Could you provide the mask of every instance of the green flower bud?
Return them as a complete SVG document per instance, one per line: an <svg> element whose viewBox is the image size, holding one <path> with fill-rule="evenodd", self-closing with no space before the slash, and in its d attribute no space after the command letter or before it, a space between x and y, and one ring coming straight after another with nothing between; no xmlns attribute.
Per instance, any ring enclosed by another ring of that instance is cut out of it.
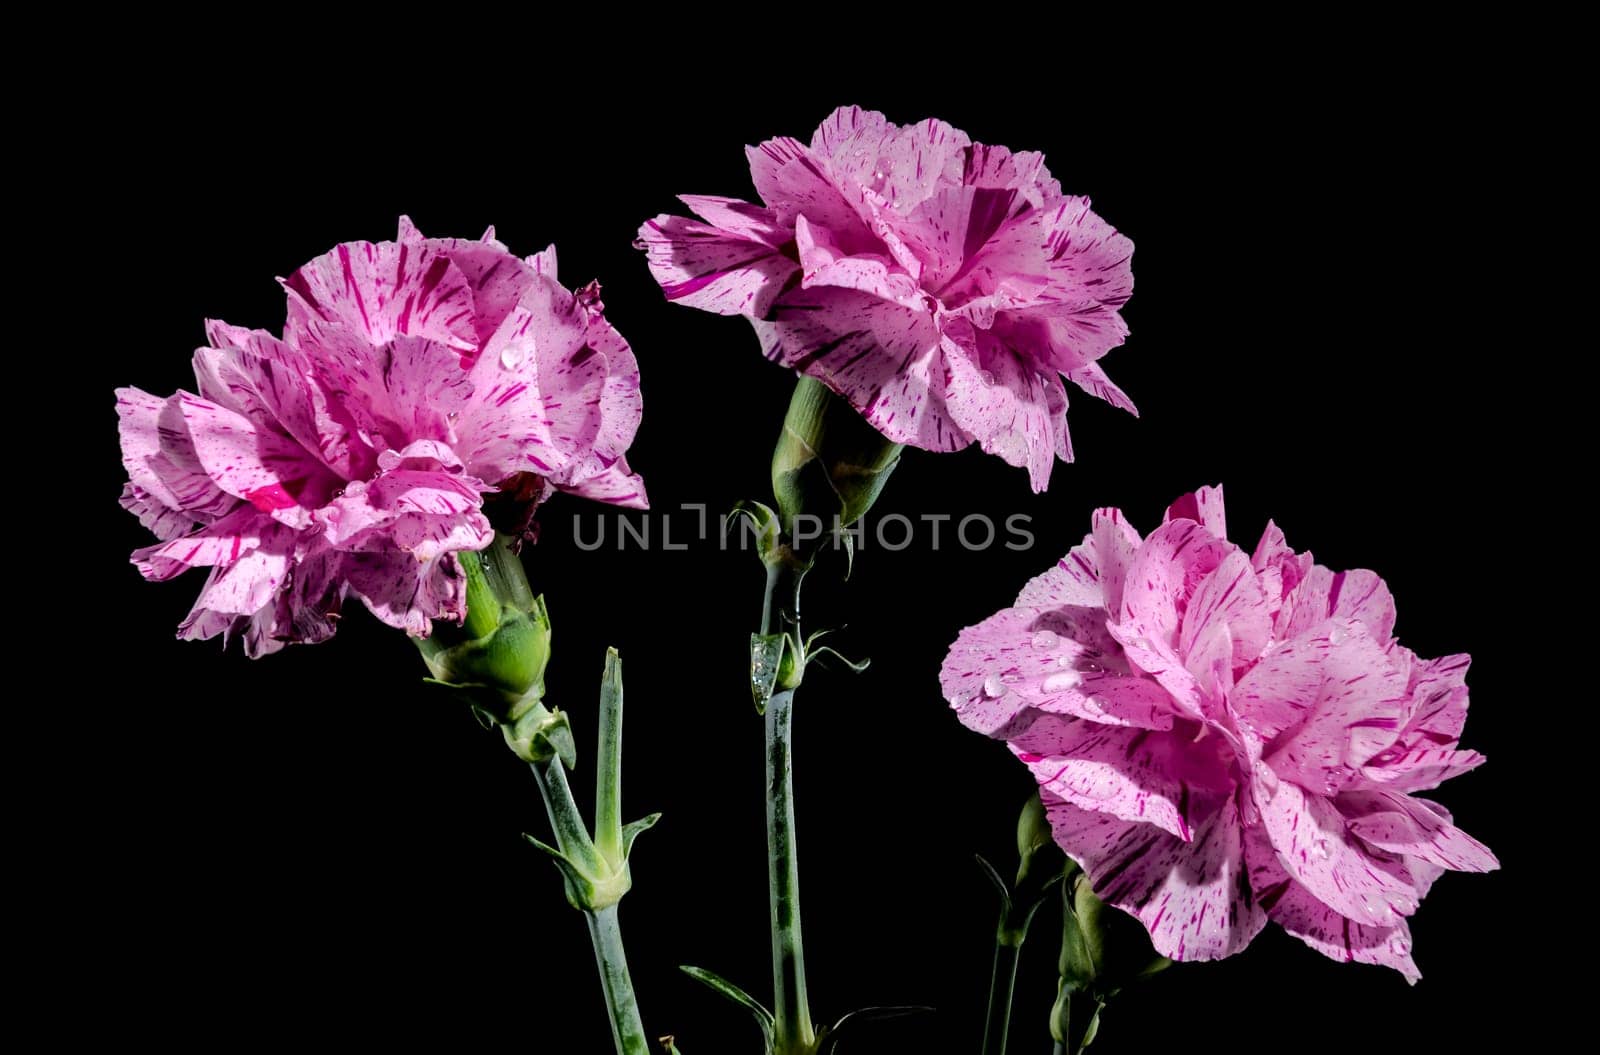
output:
<svg viewBox="0 0 1600 1055"><path fill-rule="evenodd" d="M888 440L847 403L814 378L803 376L798 380L772 460L772 483L786 534L794 535L795 518L802 514L818 518L825 530L852 525L871 508L900 457L903 446Z"/></svg>
<svg viewBox="0 0 1600 1055"><path fill-rule="evenodd" d="M1154 951L1144 927L1134 918L1106 904L1094 893L1086 875L1078 871L1063 885L1064 907L1064 934L1058 964L1060 975L1058 995L1051 1013L1050 1030L1062 1053L1080 1055L1095 1038L1106 1003L1128 985L1166 969L1172 962Z"/></svg>
<svg viewBox="0 0 1600 1055"><path fill-rule="evenodd" d="M1031 873L1051 877L1060 876L1065 862L1064 855L1055 844L1052 830L1039 794L1035 792L1025 803L1018 820L1017 839L1019 862L1015 885L1019 890L1025 887Z"/></svg>
<svg viewBox="0 0 1600 1055"><path fill-rule="evenodd" d="M459 554L467 585L467 617L461 627L437 623L432 636L417 642L434 680L455 689L465 690L474 704L498 721L510 720L526 701L543 697L543 676L550 657L550 621L542 598L533 596L517 557L510 552L506 536L499 536L484 552Z"/></svg>
<svg viewBox="0 0 1600 1055"><path fill-rule="evenodd" d="M466 579L467 614L461 627L438 622L431 637L416 641L434 681L465 699L488 725L499 724L513 753L531 762L559 756L571 762L574 750L566 716L543 707L544 676L551 654L551 625L543 598L533 594L509 536L500 535L485 551L457 555Z"/></svg>

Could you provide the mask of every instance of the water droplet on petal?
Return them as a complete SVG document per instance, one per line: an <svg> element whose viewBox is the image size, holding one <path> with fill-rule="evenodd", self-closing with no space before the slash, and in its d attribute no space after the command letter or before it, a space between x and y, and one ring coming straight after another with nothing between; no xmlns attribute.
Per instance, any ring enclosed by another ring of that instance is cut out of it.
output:
<svg viewBox="0 0 1600 1055"><path fill-rule="evenodd" d="M1045 679L1042 686L1045 692L1051 693L1062 692L1077 688L1082 684L1082 676L1075 671L1067 671L1051 675Z"/></svg>
<svg viewBox="0 0 1600 1055"><path fill-rule="evenodd" d="M1312 857L1320 860L1324 860L1328 859L1330 852L1327 839L1323 838L1318 838L1312 844L1310 848L1310 853Z"/></svg>
<svg viewBox="0 0 1600 1055"><path fill-rule="evenodd" d="M1057 657L1056 664L1057 666L1064 669L1071 667L1073 664L1073 659L1071 655L1064 653ZM1091 663L1089 669L1095 669Z"/></svg>
<svg viewBox="0 0 1600 1055"><path fill-rule="evenodd" d="M516 369L523 361L525 357L525 350L521 342L514 341L507 344L501 351L500 360L505 369ZM531 347L531 338L528 343Z"/></svg>
<svg viewBox="0 0 1600 1055"><path fill-rule="evenodd" d="M995 378L993 374L986 370L980 371L980 378L984 385L992 387L995 383Z"/></svg>
<svg viewBox="0 0 1600 1055"><path fill-rule="evenodd" d="M1032 647L1037 650L1051 650L1056 648L1059 643L1059 636L1054 632L1047 629L1042 629L1034 634L1031 641Z"/></svg>
<svg viewBox="0 0 1600 1055"><path fill-rule="evenodd" d="M983 688L985 695L991 698L997 698L1005 694L1006 688L1001 678L997 675L991 675L983 682Z"/></svg>

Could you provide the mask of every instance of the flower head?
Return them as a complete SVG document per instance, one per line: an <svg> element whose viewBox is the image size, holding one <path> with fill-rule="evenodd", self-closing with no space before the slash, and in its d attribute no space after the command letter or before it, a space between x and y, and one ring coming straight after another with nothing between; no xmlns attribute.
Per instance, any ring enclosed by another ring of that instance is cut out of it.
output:
<svg viewBox="0 0 1600 1055"><path fill-rule="evenodd" d="M343 244L283 280L289 307L283 337L209 321L206 346L195 352L196 390L162 398L131 388L117 391L124 465L130 477L121 502L163 541L135 552L132 559L146 579L164 580L198 565L212 569L201 596L179 631L182 639L241 633L251 656L332 636L342 599L353 592L380 620L419 636L428 635L432 619L462 620L466 595L456 552L482 549L494 536L482 507L485 496L505 488L536 501L554 488L621 505L644 506L644 488L623 457L641 418L637 366L628 345L603 318L596 285L574 294L557 283L555 248L521 261L487 232L482 240L426 239L404 218L395 242Z"/></svg>
<svg viewBox="0 0 1600 1055"><path fill-rule="evenodd" d="M1443 807L1415 795L1483 762L1481 755L1457 747L1467 708L1466 655L1421 660L1394 640L1395 604L1382 579L1370 571L1333 572L1289 548L1271 523L1252 555L1227 540L1221 488L1206 488L1174 503L1161 527L1143 539L1115 509L1096 512L1091 534L1055 566L1026 585L1013 606L962 632L945 661L940 682L964 725L1005 741L1038 780L1058 844L1083 867L1099 896L1142 920L1159 952L1176 959L1215 959L1240 951L1270 919L1329 957L1392 966L1416 980L1407 919L1443 870L1485 871L1498 866L1490 851L1457 828Z"/></svg>
<svg viewBox="0 0 1600 1055"><path fill-rule="evenodd" d="M1028 470L1034 490L1044 490L1055 457L1071 460L1062 376L1092 394L1131 411L1134 407L1097 364L1128 332L1117 310L1130 296L1132 244L1090 210L1088 198L1065 196L1038 154L973 143L966 134L936 119L898 127L878 113L847 106L832 113L807 144L783 136L747 150L754 184L765 206L722 197L682 196L700 220L660 215L640 228L638 243L668 298L695 308L752 319L766 357L815 377L846 399L889 440L937 451L959 450L976 440L983 449Z"/></svg>

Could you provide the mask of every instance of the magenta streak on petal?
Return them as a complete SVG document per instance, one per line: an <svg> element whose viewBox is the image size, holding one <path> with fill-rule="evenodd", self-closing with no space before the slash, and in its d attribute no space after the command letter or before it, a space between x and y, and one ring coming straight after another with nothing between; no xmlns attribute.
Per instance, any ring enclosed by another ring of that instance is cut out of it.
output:
<svg viewBox="0 0 1600 1055"><path fill-rule="evenodd" d="M941 670L941 687L965 726L1006 742L1040 785L1058 844L1084 869L1101 898L1142 920L1159 952L1175 958L1213 959L1239 952L1269 918L1326 956L1393 967L1415 980L1407 921L1441 870L1485 871L1498 862L1435 804L1410 796L1480 764L1481 756L1457 749L1466 706L1465 657L1421 661L1389 638L1394 606L1385 584L1371 572L1334 573L1293 552L1271 528L1254 560L1226 540L1220 488L1208 488L1171 504L1165 525L1142 541L1113 510L1097 514L1092 535L1024 588L1013 606L960 633Z"/></svg>
<svg viewBox="0 0 1600 1055"><path fill-rule="evenodd" d="M281 484L272 484L249 491L245 496L250 503L263 512L290 508L298 505L295 499L287 493Z"/></svg>
<svg viewBox="0 0 1600 1055"><path fill-rule="evenodd" d="M187 638L240 636L252 657L333 635L342 600L354 594L383 622L422 637L438 619L462 619L465 595L456 553L481 548L494 537L481 506L502 481L517 484L534 503L555 489L638 508L646 506L643 485L624 459L640 418L637 360L593 297L575 314L574 295L551 278L553 252L546 251L544 274L492 242L424 238L402 221L400 242L346 243L299 268L284 281L289 311L282 336L209 322L207 346L195 354L196 391L162 400L128 388L117 393L125 462L132 477L120 500L163 540L133 555L142 575L165 580L196 564L213 570L179 636ZM504 366L502 343L514 333L533 338L518 368ZM532 488L518 482L532 471L540 478Z"/></svg>
<svg viewBox="0 0 1600 1055"><path fill-rule="evenodd" d="M846 106L829 115L808 144L781 136L745 151L760 204L700 195L684 198L699 218L660 216L641 224L636 243L668 300L720 314L740 314L754 321L765 357L822 380L890 440L931 450L956 450L973 443L1028 472L1033 490L1044 490L1056 458L1071 459L1064 378L1091 395L1133 408L1097 364L1127 336L1118 310L1132 292L1131 243L1089 210L1087 199L1065 195L1038 155L973 143L965 133L933 118L901 127L872 112Z"/></svg>

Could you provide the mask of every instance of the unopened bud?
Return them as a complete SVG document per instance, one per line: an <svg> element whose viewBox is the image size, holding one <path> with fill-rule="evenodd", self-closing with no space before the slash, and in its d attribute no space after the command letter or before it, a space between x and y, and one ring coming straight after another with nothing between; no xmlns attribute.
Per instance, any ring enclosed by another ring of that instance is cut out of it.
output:
<svg viewBox="0 0 1600 1055"><path fill-rule="evenodd" d="M798 380L772 460L772 482L785 533L795 533L797 517L808 516L823 524L837 523L844 528L854 523L872 507L904 449L878 432L851 406L816 379L804 375Z"/></svg>

